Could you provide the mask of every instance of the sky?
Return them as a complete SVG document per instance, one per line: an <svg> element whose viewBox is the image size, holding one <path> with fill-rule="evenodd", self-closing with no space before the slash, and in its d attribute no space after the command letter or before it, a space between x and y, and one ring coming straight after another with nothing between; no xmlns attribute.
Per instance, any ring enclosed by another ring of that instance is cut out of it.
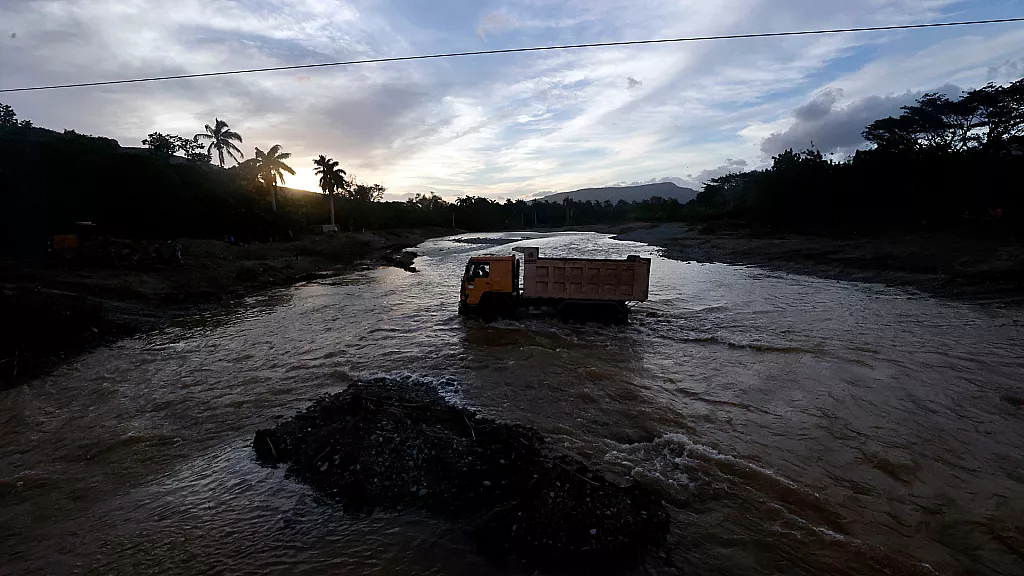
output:
<svg viewBox="0 0 1024 576"><path fill-rule="evenodd" d="M710 177L764 166L779 151L811 147L841 156L864 144L859 135L868 122L893 114L926 91L956 93L991 82L1004 83L1024 76L1024 23L955 28L604 48L398 62L101 87L0 94L0 100L39 126L116 138L124 146L137 146L153 130L190 136L219 117L242 135L246 158L277 143L293 154L287 186L316 190L312 159L324 153L361 181L384 183L391 199L432 191L449 199L469 194L504 199L596 186L666 181L697 188ZM633 0L174 0L10 0L0 3L0 88L434 53L564 44L1000 18L1024 16L1024 0L718 0L637 1Z"/></svg>

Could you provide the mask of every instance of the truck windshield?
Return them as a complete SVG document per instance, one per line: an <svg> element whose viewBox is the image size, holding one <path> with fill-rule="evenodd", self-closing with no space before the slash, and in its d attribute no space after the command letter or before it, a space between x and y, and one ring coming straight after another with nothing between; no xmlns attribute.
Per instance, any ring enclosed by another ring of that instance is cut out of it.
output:
<svg viewBox="0 0 1024 576"><path fill-rule="evenodd" d="M467 271L466 276L467 280L471 281L478 278L489 278L489 263L470 263L467 267Z"/></svg>

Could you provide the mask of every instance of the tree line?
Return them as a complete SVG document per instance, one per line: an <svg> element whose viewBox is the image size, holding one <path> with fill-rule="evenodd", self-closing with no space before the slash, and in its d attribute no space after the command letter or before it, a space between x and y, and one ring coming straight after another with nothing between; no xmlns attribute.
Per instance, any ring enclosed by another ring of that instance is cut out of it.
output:
<svg viewBox="0 0 1024 576"><path fill-rule="evenodd" d="M1024 185L1024 79L1005 85L988 85L953 98L937 93L924 94L898 116L876 120L865 128L862 135L871 146L837 162L812 148L801 152L789 150L773 158L770 168L727 175L707 182L698 196L686 206L685 220L735 219L757 227L803 232L836 234L877 233L889 231L1020 230L1024 224Z"/></svg>
<svg viewBox="0 0 1024 576"><path fill-rule="evenodd" d="M501 202L468 195L450 203L433 193L419 195L404 202L383 202L386 186L361 182L326 154L315 159L310 168L318 178L322 195L302 193L279 194L287 176L297 174L289 162L291 155L277 143L265 151L257 146L249 159L241 149L244 137L219 118L192 137L152 132L142 141L144 149L121 148L115 140L80 134L72 130L58 132L32 126L31 121L19 120L11 107L0 105L0 185L7 210L0 215L4 236L1 252L39 252L48 237L73 231L75 222L88 221L98 224L104 232L115 236L146 239L233 237L246 243L290 238L326 221L348 231L422 227L448 227L478 231L635 221L664 221L678 219L683 207L677 201L655 198L640 203L512 201Z"/></svg>
<svg viewBox="0 0 1024 576"><path fill-rule="evenodd" d="M150 134L142 142L154 154L167 157L180 154L188 160L198 163L211 163L215 152L219 167L225 168L225 156L236 164L233 169L239 182L250 188L263 187L268 193L272 211L277 212L278 187L285 183L285 174L296 175L294 169L285 162L292 154L284 151L279 143L264 151L256 146L253 158L243 160L244 154L238 146L244 141L239 133L231 129L226 121L216 118L214 125L205 125L204 132L197 133L191 138L156 132ZM336 194L348 199L365 202L379 202L387 189L381 184L362 184L340 167L338 162L321 154L314 162L314 172L318 177L321 190L329 198L330 224L336 225L334 198Z"/></svg>
<svg viewBox="0 0 1024 576"><path fill-rule="evenodd" d="M112 139L41 129L18 117L11 107L0 104L0 177L4 252L37 250L46 236L67 232L76 221L94 221L113 234L137 238L234 237L248 242L287 238L327 221L349 231L432 226L484 231L631 222L728 221L755 228L821 234L870 234L896 230L938 231L973 228L1021 230L1024 198L1021 177L1024 166L1024 79L1007 85L988 85L953 98L940 94L925 94L898 116L880 119L865 127L863 135L870 146L838 161L812 148L801 152L789 150L773 158L769 168L731 174L708 181L694 201L685 204L657 197L634 203L503 200L468 195L449 202L431 192L402 202L383 202L384 185L361 183L326 154L311 163L322 194L279 194L287 176L297 173L287 162L291 156L278 143L245 159L242 137L220 118L191 137L152 132L143 142L148 154L122 148Z"/></svg>
<svg viewBox="0 0 1024 576"><path fill-rule="evenodd" d="M738 226L766 230L830 235L964 231L1019 234L1024 227L1024 79L1005 85L990 84L954 97L936 93L923 94L914 104L902 107L900 116L878 119L864 128L863 137L869 146L837 161L812 147L800 152L788 150L772 158L771 167L731 174L708 181L695 199L684 205L672 199L654 198L636 203L578 202L568 198L560 204L522 200L499 202L471 195L449 203L431 194L410 199L437 226L450 217L453 226L474 230L523 229L533 227L620 223L634 221L730 222Z"/></svg>

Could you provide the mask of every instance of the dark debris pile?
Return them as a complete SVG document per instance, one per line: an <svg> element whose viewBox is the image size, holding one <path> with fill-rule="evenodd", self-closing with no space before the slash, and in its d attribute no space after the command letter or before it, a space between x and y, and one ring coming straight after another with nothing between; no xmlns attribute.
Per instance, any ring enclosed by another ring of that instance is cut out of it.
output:
<svg viewBox="0 0 1024 576"><path fill-rule="evenodd" d="M472 527L472 536L483 553L497 561L511 557L539 568L575 573L602 572L636 563L645 552L663 543L668 527L668 515L661 501L638 485L617 486L568 456L549 454L540 435L527 427L500 423L445 401L433 387L410 381L383 379L353 383L343 392L321 398L292 419L255 435L253 448L264 463L287 463L289 474L340 503L348 514L368 514L378 509L394 511L412 507Z"/></svg>

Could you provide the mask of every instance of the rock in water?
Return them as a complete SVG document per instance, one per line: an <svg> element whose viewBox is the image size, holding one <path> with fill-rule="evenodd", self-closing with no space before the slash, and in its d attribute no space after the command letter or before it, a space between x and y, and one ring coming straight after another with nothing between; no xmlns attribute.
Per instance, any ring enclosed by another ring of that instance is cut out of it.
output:
<svg viewBox="0 0 1024 576"><path fill-rule="evenodd" d="M322 397L290 420L256 433L253 445L259 459L266 464L286 463L288 474L340 503L348 514L368 514L378 509L392 511L410 507L472 527L472 535L482 553L497 560L513 557L540 569L574 573L605 572L637 563L645 552L663 543L668 529L668 515L661 500L638 484L620 487L567 456L548 453L542 437L531 428L498 422L446 402L432 386L410 380L378 379L353 383L343 392Z"/></svg>

